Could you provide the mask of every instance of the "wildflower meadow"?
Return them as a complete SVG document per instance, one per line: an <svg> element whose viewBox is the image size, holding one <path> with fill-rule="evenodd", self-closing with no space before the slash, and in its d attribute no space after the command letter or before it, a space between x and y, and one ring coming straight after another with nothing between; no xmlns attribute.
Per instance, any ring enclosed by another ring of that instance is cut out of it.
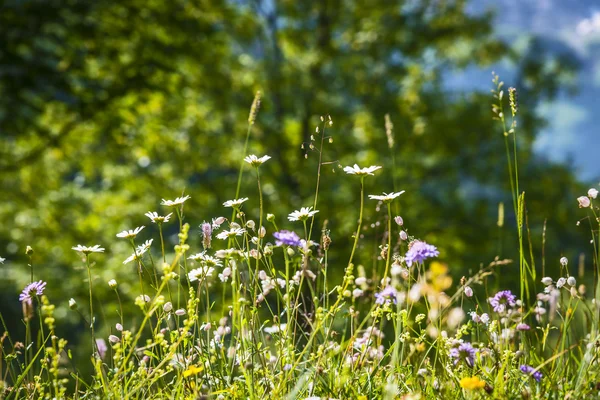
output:
<svg viewBox="0 0 600 400"><path fill-rule="evenodd" d="M23 337L11 333L3 316L0 355L0 397L8 399L106 398L111 399L405 399L596 398L600 393L600 321L598 269L600 265L597 187L568 200L581 219L571 223L589 226L588 255L594 267L575 274L572 265L578 261L566 258L548 259L534 252L526 211L527 191L519 176L519 107L516 88L505 88L499 77L494 75L490 117L506 144L505 175L513 200L505 206L514 226L514 240L505 242L519 255L516 259L492 258L454 280L443 249L427 239L419 221L404 217L404 200L414 195L397 180L380 179L382 166L328 162L327 149L346 138L337 132L334 116L323 115L302 150L318 159L315 169L302 171L312 176L311 194L301 208L274 215L265 204L265 182L269 182L268 164L276 162L267 154L248 154L255 127L260 124L261 95L257 94L250 110L243 158L238 159L237 184L224 188L230 195L219 213L196 219L188 217L191 197L182 186L179 195L165 200L156 195L155 208L138 217L140 224L110 235L132 254L121 261L132 296L124 296L122 278L94 279L105 266L108 243L74 242L69 254L87 296L76 299L68 295L49 296L43 260L35 255L35 238L26 249L28 281L16 299L22 306ZM346 218L354 224L350 237L344 242L322 208L321 174L333 167L336 180L349 182L354 191L345 201ZM62 320L55 313L57 304L67 305L77 322L90 352L77 359L69 342L57 333ZM376 208L381 216L380 235L371 234L364 213ZM108 290L116 307L104 307L97 297L98 290ZM176 228L178 241L173 245L164 234ZM332 260L329 253L340 242L347 243ZM395 141L394 130L386 118L389 144ZM544 274L538 259L559 273ZM505 224L504 205L498 209L498 225ZM12 268L10 257L4 257L2 268ZM560 248L561 242L543 244ZM256 189L245 193L250 184Z"/></svg>

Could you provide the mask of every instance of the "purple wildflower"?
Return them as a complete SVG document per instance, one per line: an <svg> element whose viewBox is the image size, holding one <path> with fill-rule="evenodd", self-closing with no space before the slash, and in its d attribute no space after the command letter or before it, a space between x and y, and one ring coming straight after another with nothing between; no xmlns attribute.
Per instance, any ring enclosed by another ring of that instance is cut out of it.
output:
<svg viewBox="0 0 600 400"><path fill-rule="evenodd" d="M543 376L541 372L539 371L534 371L536 370L532 367L528 365L521 365L520 368L521 372L528 375L532 376L537 382L540 382Z"/></svg>
<svg viewBox="0 0 600 400"><path fill-rule="evenodd" d="M494 311L500 313L504 312L506 310L507 306L512 307L516 305L516 296L512 294L511 290L499 291L493 298L492 297L489 301L492 306Z"/></svg>
<svg viewBox="0 0 600 400"><path fill-rule="evenodd" d="M99 339L96 339L96 348L97 346L98 353L101 359L105 359L104 358L108 349L107 345L105 340L101 338L97 338Z"/></svg>
<svg viewBox="0 0 600 400"><path fill-rule="evenodd" d="M522 323L518 323L516 327L516 330L521 331L526 331L530 330L530 326L528 324Z"/></svg>
<svg viewBox="0 0 600 400"><path fill-rule="evenodd" d="M273 236L275 237L277 246L285 245L296 246L300 246L301 242L300 237L294 232L286 230L282 230L274 233Z"/></svg>
<svg viewBox="0 0 600 400"><path fill-rule="evenodd" d="M203 246L205 250L210 248L211 246L212 234L212 226L210 223L204 222L201 226L202 231L203 235Z"/></svg>
<svg viewBox="0 0 600 400"><path fill-rule="evenodd" d="M439 252L435 246L427 244L426 242L416 240L410 243L409 248L405 256L405 261L408 267L412 266L412 263L415 262L420 263L431 257L437 257L439 254Z"/></svg>
<svg viewBox="0 0 600 400"><path fill-rule="evenodd" d="M454 359L454 364L457 365L460 361L464 361L469 367L473 367L475 363L476 350L472 346L470 343L466 342L461 344L457 347L450 349L450 357Z"/></svg>
<svg viewBox="0 0 600 400"><path fill-rule="evenodd" d="M32 296L41 296L43 293L44 288L45 290L46 282L41 281L31 283L26 286L23 290L19 297L19 301L24 302L31 302Z"/></svg>
<svg viewBox="0 0 600 400"><path fill-rule="evenodd" d="M395 305L397 302L397 295L398 293L396 289L392 286L387 286L382 290L378 293L375 294L376 302L376 304L380 304L381 305L389 303L390 303L392 300Z"/></svg>

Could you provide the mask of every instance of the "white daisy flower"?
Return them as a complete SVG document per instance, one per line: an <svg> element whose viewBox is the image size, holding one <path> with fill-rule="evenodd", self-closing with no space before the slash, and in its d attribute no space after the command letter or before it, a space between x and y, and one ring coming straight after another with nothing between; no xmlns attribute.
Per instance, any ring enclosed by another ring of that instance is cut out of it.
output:
<svg viewBox="0 0 600 400"><path fill-rule="evenodd" d="M381 201L386 204L391 202L391 201L405 192L404 189L403 191L390 193L388 194L384 192L383 195L368 195L369 199Z"/></svg>
<svg viewBox="0 0 600 400"><path fill-rule="evenodd" d="M370 175L374 175L373 172L377 170L383 168L380 166L372 166L364 168L361 168L356 164L355 163L353 167L347 166L342 169L348 174L363 176Z"/></svg>
<svg viewBox="0 0 600 400"><path fill-rule="evenodd" d="M210 267L202 267L192 270L188 273L188 277L191 283L192 282L197 280L202 281L208 277L211 277L214 271L214 268Z"/></svg>
<svg viewBox="0 0 600 400"><path fill-rule="evenodd" d="M136 261L141 259L143 255L147 250L148 249L142 249L141 246L137 248L135 253L133 254L124 261L123 264L127 264L133 261Z"/></svg>
<svg viewBox="0 0 600 400"><path fill-rule="evenodd" d="M170 218L172 215L172 213L169 213L169 214L165 216L161 216L156 212L148 212L144 215L147 216L154 223L159 223L168 222Z"/></svg>
<svg viewBox="0 0 600 400"><path fill-rule="evenodd" d="M188 195L184 197L179 197L174 200L168 200L162 199L161 205L167 206L170 207L181 205L191 197Z"/></svg>
<svg viewBox="0 0 600 400"><path fill-rule="evenodd" d="M198 253L187 258L195 261L200 262L206 265L211 266L222 266L222 261L212 256L208 255L203 252L202 253Z"/></svg>
<svg viewBox="0 0 600 400"><path fill-rule="evenodd" d="M137 247L138 251L145 252L149 249L153 242L153 239L150 239L145 242Z"/></svg>
<svg viewBox="0 0 600 400"><path fill-rule="evenodd" d="M297 210L289 214L288 219L290 221L304 221L313 216L320 211L317 210L311 211L312 207L303 207L299 210Z"/></svg>
<svg viewBox="0 0 600 400"><path fill-rule="evenodd" d="M106 250L105 249L100 247L100 245L95 245L90 247L88 246L84 246L79 244L71 249L82 253L88 255L86 254L95 253L102 253ZM0 258L0 263L3 263L4 259Z"/></svg>
<svg viewBox="0 0 600 400"><path fill-rule="evenodd" d="M255 167L258 167L271 158L270 156L266 155L260 158L255 155L250 155L246 157L243 160Z"/></svg>
<svg viewBox="0 0 600 400"><path fill-rule="evenodd" d="M138 227L133 230L126 230L119 233L116 236L120 238L125 238L127 239L134 238L143 230L145 226L140 226L142 227Z"/></svg>
<svg viewBox="0 0 600 400"><path fill-rule="evenodd" d="M240 236L246 232L246 230L242 228L237 228L233 227L229 231L225 230L218 234L216 238L224 240L235 236Z"/></svg>
<svg viewBox="0 0 600 400"><path fill-rule="evenodd" d="M226 207L232 207L236 209L238 209L242 204L243 203L248 200L247 196L246 198L244 198L229 200L223 203L223 206Z"/></svg>

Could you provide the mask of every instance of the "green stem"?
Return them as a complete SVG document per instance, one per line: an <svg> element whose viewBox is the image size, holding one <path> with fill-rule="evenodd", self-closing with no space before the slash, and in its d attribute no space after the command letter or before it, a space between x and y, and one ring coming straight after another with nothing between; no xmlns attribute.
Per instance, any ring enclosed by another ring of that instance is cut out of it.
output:
<svg viewBox="0 0 600 400"><path fill-rule="evenodd" d="M92 351L95 352L96 346L95 334L94 327L95 317L94 319L93 304L93 286L92 282L91 269L89 259L89 254L86 254L86 263L88 275L89 299L90 297L90 324L92 343Z"/></svg>
<svg viewBox="0 0 600 400"><path fill-rule="evenodd" d="M389 269L392 249L391 248L391 238L392 234L391 221L392 220L391 213L391 205L388 201L387 207L388 213L388 242L387 253L385 271L383 277L383 286L386 286L387 281L386 283L387 276Z"/></svg>
<svg viewBox="0 0 600 400"><path fill-rule="evenodd" d="M349 267L352 263L353 259L357 246L360 235L361 228L362 224L363 215L364 201L364 176L361 176L361 180L360 203L360 208L358 225L357 230L355 234L355 238L348 265Z"/></svg>

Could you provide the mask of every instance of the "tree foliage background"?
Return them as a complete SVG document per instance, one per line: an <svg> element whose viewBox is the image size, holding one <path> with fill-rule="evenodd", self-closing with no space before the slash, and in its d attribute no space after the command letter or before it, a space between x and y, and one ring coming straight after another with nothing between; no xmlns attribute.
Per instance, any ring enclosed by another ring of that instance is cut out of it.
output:
<svg viewBox="0 0 600 400"><path fill-rule="evenodd" d="M536 105L566 89L577 67L568 54L549 53L535 41L519 51L495 37L491 27L492 15L467 15L464 0L385 1L377 0L270 1L180 0L168 1L5 0L0 7L0 254L9 260L0 267L0 309L11 329L22 329L18 293L29 279L25 246L32 245L35 278L48 281L47 294L59 305L58 314L73 346L88 346L80 319L66 307L70 297L86 302L85 270L72 246L100 244L108 250L93 269L98 301L106 314L115 314L115 299L105 282L117 278L126 303L137 297L134 266L122 263L131 250L114 236L119 231L146 224L145 235L155 234L144 212L158 210L160 199L190 194L185 219L193 226L192 246L200 251L199 223L224 214L222 202L234 197L250 105L257 91L262 91L262 105L250 138L250 152L274 157L262 169L266 208L286 228L286 214L313 201L318 156L306 146L324 114L332 117L334 124L326 131L334 140L324 148L323 161L333 161L323 171L317 234L326 217L333 241L331 256L345 258L357 216L358 184L342 174L338 165L384 165L383 172L367 183L367 193L404 189L398 211L410 228L409 233L437 245L456 279L498 256L511 258L517 253L502 131L492 120L489 92L454 93L443 84L447 73L472 66L490 69L499 63L509 63L517 69L516 87L519 94L519 153L533 256L539 268L555 268L560 254L576 258L587 243L576 226L575 198L583 189L568 166L550 163L532 154L532 143L543 122L535 113ZM366 209L365 246L376 246L383 232L376 224L386 218L373 201ZM257 215L256 187L251 174L244 175L242 194L250 198L246 213ZM388 114L394 126L395 145L388 148L383 115ZM507 267L502 277L504 283L518 280L518 267ZM506 204L505 228L497 227L498 202ZM176 242L176 223L168 236L169 248Z"/></svg>

